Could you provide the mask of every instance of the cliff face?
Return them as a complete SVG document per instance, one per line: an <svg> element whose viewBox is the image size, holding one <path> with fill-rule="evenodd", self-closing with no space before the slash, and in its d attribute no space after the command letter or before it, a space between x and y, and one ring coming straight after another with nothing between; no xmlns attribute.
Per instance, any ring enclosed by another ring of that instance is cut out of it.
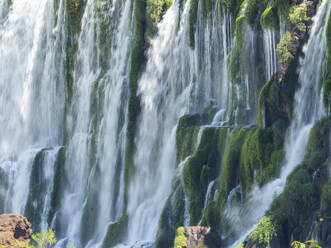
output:
<svg viewBox="0 0 331 248"><path fill-rule="evenodd" d="M0 99L0 211L17 212L27 216L37 230L54 228L62 245L74 244L78 247L112 247L116 246L169 248L175 245L176 230L182 226L190 244L209 246L203 239L212 229L212 244L218 247L289 247L292 241L318 240L323 247L330 247L329 224L331 198L329 176L331 149L330 91L331 41L330 1L270 0L115 0L19 0L0 2L0 87L2 92Z"/></svg>

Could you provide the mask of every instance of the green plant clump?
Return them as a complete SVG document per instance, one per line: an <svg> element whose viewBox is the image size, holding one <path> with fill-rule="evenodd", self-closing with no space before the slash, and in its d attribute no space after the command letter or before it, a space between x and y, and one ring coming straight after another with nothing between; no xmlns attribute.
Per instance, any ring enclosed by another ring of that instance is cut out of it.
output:
<svg viewBox="0 0 331 248"><path fill-rule="evenodd" d="M301 3L303 4L293 6L290 10L289 17L290 22L296 26L300 31L304 31L306 30L306 26L305 22L309 21L310 20L307 16L307 7L306 3Z"/></svg>
<svg viewBox="0 0 331 248"><path fill-rule="evenodd" d="M187 239L185 235L185 231L184 227L179 227L176 232L177 234L175 239L175 243L174 247L177 248L182 248L187 246Z"/></svg>
<svg viewBox="0 0 331 248"><path fill-rule="evenodd" d="M256 229L248 236L248 240L253 243L258 245L259 246L264 245L270 247L270 243L273 238L277 236L277 227L272 221L270 217L265 216L259 223Z"/></svg>
<svg viewBox="0 0 331 248"><path fill-rule="evenodd" d="M276 50L279 57L279 60L282 65L286 64L287 61L291 58L293 58L293 56L289 51L288 46L291 41L292 37L290 32L287 31L282 38L278 44Z"/></svg>

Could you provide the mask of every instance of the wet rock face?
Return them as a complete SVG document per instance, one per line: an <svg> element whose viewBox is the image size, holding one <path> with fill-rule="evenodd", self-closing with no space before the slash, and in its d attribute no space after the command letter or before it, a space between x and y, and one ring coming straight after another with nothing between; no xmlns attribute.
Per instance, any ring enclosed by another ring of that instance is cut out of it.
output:
<svg viewBox="0 0 331 248"><path fill-rule="evenodd" d="M193 227L185 227L185 235L187 239L187 248L214 248L219 247L218 239L216 235L212 232L211 227L195 226Z"/></svg>
<svg viewBox="0 0 331 248"><path fill-rule="evenodd" d="M12 243L16 241L29 243L32 232L32 226L30 222L24 216L13 214L3 214L5 215L0 215L0 245L4 246L5 247L12 247Z"/></svg>

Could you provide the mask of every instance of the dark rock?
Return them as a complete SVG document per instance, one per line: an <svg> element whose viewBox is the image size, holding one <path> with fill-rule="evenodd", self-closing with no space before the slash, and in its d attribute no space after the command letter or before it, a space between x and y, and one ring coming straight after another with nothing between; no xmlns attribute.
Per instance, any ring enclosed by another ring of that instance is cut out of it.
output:
<svg viewBox="0 0 331 248"><path fill-rule="evenodd" d="M26 217L20 215L12 214L3 214L5 215L0 215L0 245L4 246L5 247L12 247L13 242L17 241L20 242L28 243L32 234L32 226L30 222L28 221Z"/></svg>

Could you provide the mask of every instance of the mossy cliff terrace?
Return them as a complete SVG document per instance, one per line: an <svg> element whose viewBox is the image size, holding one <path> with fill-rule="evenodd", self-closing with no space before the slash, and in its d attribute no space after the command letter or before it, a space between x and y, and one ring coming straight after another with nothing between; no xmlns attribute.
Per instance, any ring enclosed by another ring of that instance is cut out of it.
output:
<svg viewBox="0 0 331 248"><path fill-rule="evenodd" d="M143 247L166 248L194 247L241 248L290 247L293 241L303 242L314 240L322 247L331 247L331 41L331 0L98 0L0 0L0 212L24 215L30 220L35 232L53 229L60 247Z"/></svg>

